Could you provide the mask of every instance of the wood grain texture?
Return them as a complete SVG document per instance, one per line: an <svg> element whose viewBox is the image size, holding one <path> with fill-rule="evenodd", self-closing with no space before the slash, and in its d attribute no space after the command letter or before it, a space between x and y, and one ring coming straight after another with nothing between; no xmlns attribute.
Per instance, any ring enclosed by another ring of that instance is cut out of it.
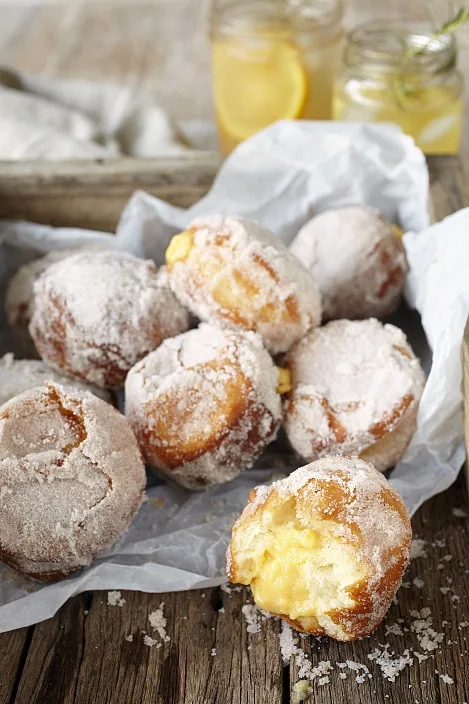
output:
<svg viewBox="0 0 469 704"><path fill-rule="evenodd" d="M28 650L31 637L34 629L23 628L7 633L0 634L0 661L1 665L0 674L0 704L10 704L15 698L20 678Z"/></svg>
<svg viewBox="0 0 469 704"><path fill-rule="evenodd" d="M113 232L124 207L133 193L140 189L181 207L188 207L201 198L208 191L221 161L220 155L207 152L200 152L176 159L158 159L138 160L132 159L65 162L52 164L19 162L4 162L0 166L0 218L23 219L46 224L81 227Z"/></svg>

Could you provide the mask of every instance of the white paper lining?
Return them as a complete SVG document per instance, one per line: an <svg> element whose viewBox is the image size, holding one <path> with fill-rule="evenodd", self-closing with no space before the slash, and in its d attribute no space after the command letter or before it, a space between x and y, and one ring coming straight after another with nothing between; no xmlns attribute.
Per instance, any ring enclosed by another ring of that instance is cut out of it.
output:
<svg viewBox="0 0 469 704"><path fill-rule="evenodd" d="M377 125L280 122L244 143L224 164L209 194L189 210L178 209L140 192L134 195L125 209L114 240L102 234L20 223L4 223L0 230L0 287L20 264L40 252L99 240L162 263L165 249L173 233L185 227L194 216L206 213L237 213L263 222L288 244L302 224L315 213L325 209L359 202L378 207L387 218L419 234L408 233L404 240L410 264L408 295L410 303L423 313L423 323L435 352L435 361L421 405L418 432L403 460L391 475L391 482L401 491L412 513L423 501L452 483L463 460L459 348L469 305L469 248L464 238L469 229L469 211L464 211L421 233L428 225L428 176L423 155L396 127ZM224 558L232 523L243 508L251 487L271 479L274 473L290 471L303 463L293 456L268 453L257 463L261 469L249 470L233 482L202 493L192 493L171 485L161 484L148 489L148 498L130 529L109 552L76 577L46 587L24 582L4 567L0 584L0 632L26 625L51 617L70 596L92 589L132 589L152 592L175 591L223 583ZM402 326L427 369L431 356L416 313L403 309L391 321ZM1 352L11 350L11 340L2 326ZM440 299L436 287L445 291Z"/></svg>

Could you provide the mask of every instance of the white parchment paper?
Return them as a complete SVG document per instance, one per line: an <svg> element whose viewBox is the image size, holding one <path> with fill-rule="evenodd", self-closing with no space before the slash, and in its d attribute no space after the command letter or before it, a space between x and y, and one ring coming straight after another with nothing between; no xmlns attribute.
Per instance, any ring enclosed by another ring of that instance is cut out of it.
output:
<svg viewBox="0 0 469 704"><path fill-rule="evenodd" d="M423 314L423 322L435 359L420 409L419 429L402 463L392 472L391 481L401 491L411 513L423 501L452 483L463 460L459 349L469 304L469 247L464 234L469 232L469 211L464 211L428 229L428 176L423 155L396 127L379 125L279 122L241 145L224 164L210 193L189 210L178 209L143 193L136 193L124 210L115 239L105 234L19 223L3 223L0 227L0 296L10 275L21 263L48 250L99 241L162 262L170 237L197 215L216 212L238 214L262 221L288 244L307 219L323 209L362 202L374 206L409 232L404 239L409 260L408 299ZM223 583L224 557L232 524L241 511L252 487L301 466L301 460L274 447L250 470L231 483L195 495L171 484L159 483L149 474L148 498L126 535L106 554L77 576L45 588L22 581L6 567L0 573L0 632L48 619L70 596L89 589L133 589L152 592L190 589ZM404 307L391 320L403 328L428 371L432 357L417 314ZM15 335L7 330L4 319L0 319L0 353L16 349Z"/></svg>

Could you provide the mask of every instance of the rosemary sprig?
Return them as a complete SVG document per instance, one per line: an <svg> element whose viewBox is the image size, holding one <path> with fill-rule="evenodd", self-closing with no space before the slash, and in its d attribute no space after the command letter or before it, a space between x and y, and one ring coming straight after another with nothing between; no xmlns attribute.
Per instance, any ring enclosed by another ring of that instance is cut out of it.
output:
<svg viewBox="0 0 469 704"><path fill-rule="evenodd" d="M439 28L435 30L425 43L421 46L411 46L406 49L404 55L404 60L408 60L424 53L431 44L436 40L445 35L449 35L453 34L462 26L469 21L469 8L460 7L454 16L442 24Z"/></svg>
<svg viewBox="0 0 469 704"><path fill-rule="evenodd" d="M404 74L409 63L412 59L425 53L431 44L443 36L454 34L460 27L469 22L469 8L465 7L459 7L453 16L444 22L430 35L425 43L420 46L407 46L404 51L402 63L402 74ZM419 90L417 86L411 82L405 81L402 75L395 83L395 93L397 102L400 108L405 109L405 100L416 96Z"/></svg>

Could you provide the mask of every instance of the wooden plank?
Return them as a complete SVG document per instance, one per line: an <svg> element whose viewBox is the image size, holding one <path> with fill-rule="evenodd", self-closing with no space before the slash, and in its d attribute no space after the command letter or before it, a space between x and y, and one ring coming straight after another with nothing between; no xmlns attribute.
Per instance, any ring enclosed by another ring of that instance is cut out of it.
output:
<svg viewBox="0 0 469 704"><path fill-rule="evenodd" d="M54 618L39 624L34 627L30 646L23 667L16 697L10 700L11 704L64 704L75 701L75 693L81 661L85 646L84 635L86 614L89 599L86 593L69 601Z"/></svg>
<svg viewBox="0 0 469 704"><path fill-rule="evenodd" d="M15 704L110 704L116 703L169 704L249 704L253 702L282 704L282 668L278 645L278 624L273 620L268 622L263 632L249 635L240 612L248 597L247 590L227 594L216 588L202 591L159 595L123 592L126 602L122 607L108 606L106 591L72 599L55 618L36 627L21 679ZM160 639L150 625L148 616L162 604L167 623L166 630L170 640L159 647ZM144 643L144 632L158 642L150 647Z"/></svg>
<svg viewBox="0 0 469 704"><path fill-rule="evenodd" d="M0 218L23 219L46 224L81 227L112 232L126 203L134 191L140 189L181 207L187 207L197 201L208 191L221 161L219 154L208 152L196 152L185 157L141 160L135 159L85 161L75 161L46 164L39 162L0 162Z"/></svg>
<svg viewBox="0 0 469 704"><path fill-rule="evenodd" d="M33 629L24 628L6 633L0 634L0 661L1 665L0 678L0 704L9 704L14 700L21 675L23 665L27 655L33 631Z"/></svg>

